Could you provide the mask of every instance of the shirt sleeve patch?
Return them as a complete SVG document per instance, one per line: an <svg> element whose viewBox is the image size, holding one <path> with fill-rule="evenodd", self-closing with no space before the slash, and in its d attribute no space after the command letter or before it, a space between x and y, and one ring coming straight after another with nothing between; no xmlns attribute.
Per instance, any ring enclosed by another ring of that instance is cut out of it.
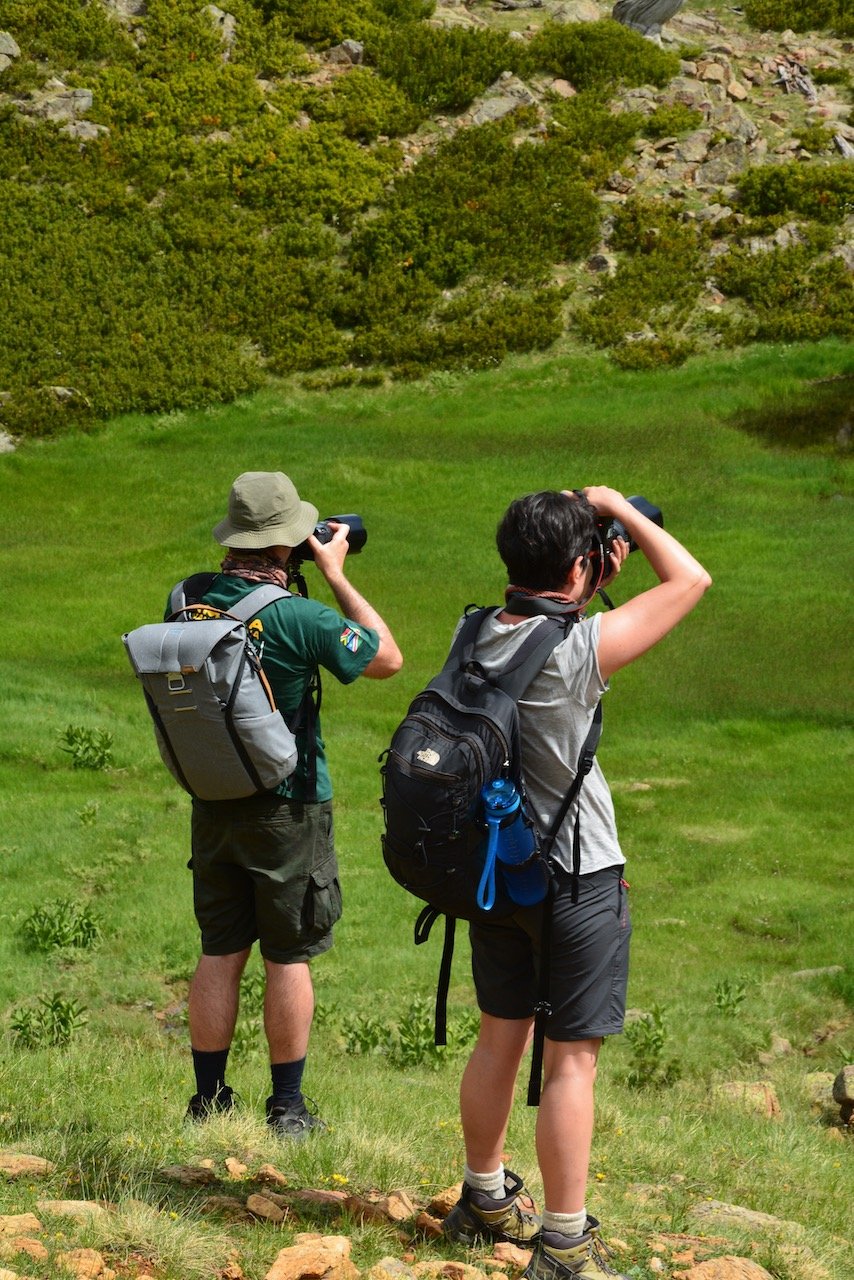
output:
<svg viewBox="0 0 854 1280"><path fill-rule="evenodd" d="M347 624L342 631L339 638L341 644L353 653L357 652L362 642L363 638L362 634L357 630Z"/></svg>

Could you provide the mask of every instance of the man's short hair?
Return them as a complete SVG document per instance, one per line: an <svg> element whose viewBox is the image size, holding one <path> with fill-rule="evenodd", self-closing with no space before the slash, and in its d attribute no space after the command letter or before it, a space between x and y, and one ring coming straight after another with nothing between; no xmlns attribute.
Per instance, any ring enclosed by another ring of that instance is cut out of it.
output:
<svg viewBox="0 0 854 1280"><path fill-rule="evenodd" d="M541 491L516 499L507 510L498 527L496 539L499 553L507 569L510 584L536 591L558 591L564 586L573 564L579 556L588 556L596 536L596 519L594 509L583 495L574 500L557 491Z"/></svg>

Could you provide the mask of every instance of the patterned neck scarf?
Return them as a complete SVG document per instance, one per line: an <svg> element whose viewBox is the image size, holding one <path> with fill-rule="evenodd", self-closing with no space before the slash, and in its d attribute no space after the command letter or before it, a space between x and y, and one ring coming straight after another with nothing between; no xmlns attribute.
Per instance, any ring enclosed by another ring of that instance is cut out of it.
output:
<svg viewBox="0 0 854 1280"><path fill-rule="evenodd" d="M287 569L264 554L246 554L242 556L229 552L221 563L221 572L226 576L237 576L255 582L273 583L287 590L289 586Z"/></svg>

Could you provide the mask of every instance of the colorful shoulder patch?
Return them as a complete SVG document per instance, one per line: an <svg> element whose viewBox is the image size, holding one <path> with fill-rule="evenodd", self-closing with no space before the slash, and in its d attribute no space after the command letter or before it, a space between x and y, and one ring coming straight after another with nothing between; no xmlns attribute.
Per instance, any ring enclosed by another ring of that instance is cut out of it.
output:
<svg viewBox="0 0 854 1280"><path fill-rule="evenodd" d="M339 638L341 644L355 654L358 650L363 638L362 634L358 630L348 625L343 629Z"/></svg>

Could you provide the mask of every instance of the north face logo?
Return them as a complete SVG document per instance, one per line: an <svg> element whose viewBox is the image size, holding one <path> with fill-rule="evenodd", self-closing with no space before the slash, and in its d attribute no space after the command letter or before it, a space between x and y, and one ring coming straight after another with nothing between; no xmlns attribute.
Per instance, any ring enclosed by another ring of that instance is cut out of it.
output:
<svg viewBox="0 0 854 1280"><path fill-rule="evenodd" d="M419 761L431 767L435 767L439 762L441 757L434 749L426 749L417 752L416 757Z"/></svg>

